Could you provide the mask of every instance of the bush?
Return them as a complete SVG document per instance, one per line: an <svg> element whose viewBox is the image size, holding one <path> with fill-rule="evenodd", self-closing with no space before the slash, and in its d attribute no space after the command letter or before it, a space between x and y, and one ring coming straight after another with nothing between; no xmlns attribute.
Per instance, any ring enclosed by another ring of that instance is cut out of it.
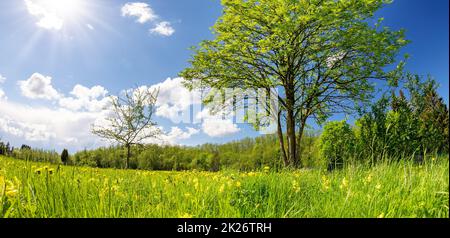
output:
<svg viewBox="0 0 450 238"><path fill-rule="evenodd" d="M328 123L324 126L324 130L320 138L319 143L320 153L323 158L327 160L328 170L332 170L343 167L344 163L353 157L354 148L355 144L355 137L351 128L349 124L344 121L334 121Z"/></svg>
<svg viewBox="0 0 450 238"><path fill-rule="evenodd" d="M64 149L61 154L61 162L65 165L67 164L69 159L69 155L67 149Z"/></svg>

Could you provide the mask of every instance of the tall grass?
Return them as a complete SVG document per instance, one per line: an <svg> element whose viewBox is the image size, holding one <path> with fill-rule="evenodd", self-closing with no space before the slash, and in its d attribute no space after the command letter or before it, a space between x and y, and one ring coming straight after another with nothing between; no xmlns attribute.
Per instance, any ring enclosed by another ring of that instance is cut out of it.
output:
<svg viewBox="0 0 450 238"><path fill-rule="evenodd" d="M382 163L374 167L354 166L330 173L319 170L305 170L274 172L269 169L258 172L239 173L234 171L225 171L216 173L191 171L187 172L161 172L69 167L16 160L0 156L0 217L129 217L297 217L444 217L449 218L449 157L434 158L419 166L410 162Z"/></svg>

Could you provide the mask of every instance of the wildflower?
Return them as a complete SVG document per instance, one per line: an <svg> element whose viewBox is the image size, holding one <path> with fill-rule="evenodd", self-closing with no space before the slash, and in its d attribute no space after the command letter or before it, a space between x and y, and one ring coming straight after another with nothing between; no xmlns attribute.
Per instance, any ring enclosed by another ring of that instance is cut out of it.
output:
<svg viewBox="0 0 450 238"><path fill-rule="evenodd" d="M226 185L222 184L219 189L219 193L223 193L225 188L225 186Z"/></svg>
<svg viewBox="0 0 450 238"><path fill-rule="evenodd" d="M12 198L16 196L18 192L18 190L13 188L8 189L10 190L7 189L7 191L5 193L8 198Z"/></svg>
<svg viewBox="0 0 450 238"><path fill-rule="evenodd" d="M372 176L370 173L366 179L366 180L369 184L372 180Z"/></svg>
<svg viewBox="0 0 450 238"><path fill-rule="evenodd" d="M348 186L348 182L346 178L344 177L341 183L340 188L343 189L347 188Z"/></svg>
<svg viewBox="0 0 450 238"><path fill-rule="evenodd" d="M376 190L380 190L382 186L381 187L381 183L380 185L379 183L375 186Z"/></svg>
<svg viewBox="0 0 450 238"><path fill-rule="evenodd" d="M192 215L188 213L184 213L184 214L179 217L182 218L192 218L193 216Z"/></svg>
<svg viewBox="0 0 450 238"><path fill-rule="evenodd" d="M119 186L117 185L112 185L111 187L111 191L114 192L120 191L119 190Z"/></svg>
<svg viewBox="0 0 450 238"><path fill-rule="evenodd" d="M327 190L330 188L330 180L328 180L326 176L322 176L322 184L324 189Z"/></svg>
<svg viewBox="0 0 450 238"><path fill-rule="evenodd" d="M17 196L18 192L18 190L13 182L7 180L6 181L4 177L0 176L0 196L5 195L9 198L13 198Z"/></svg>
<svg viewBox="0 0 450 238"><path fill-rule="evenodd" d="M386 216L384 215L386 214L382 213L376 218L384 218Z"/></svg>
<svg viewBox="0 0 450 238"><path fill-rule="evenodd" d="M268 166L266 166L263 168L265 173L268 173L270 171L270 167Z"/></svg>
<svg viewBox="0 0 450 238"><path fill-rule="evenodd" d="M293 180L295 181L292 181L292 186L295 193L298 193L300 190L300 188L297 182L298 181Z"/></svg>
<svg viewBox="0 0 450 238"><path fill-rule="evenodd" d="M240 188L241 186L241 182L239 181L237 181L236 184L235 184L237 188Z"/></svg>

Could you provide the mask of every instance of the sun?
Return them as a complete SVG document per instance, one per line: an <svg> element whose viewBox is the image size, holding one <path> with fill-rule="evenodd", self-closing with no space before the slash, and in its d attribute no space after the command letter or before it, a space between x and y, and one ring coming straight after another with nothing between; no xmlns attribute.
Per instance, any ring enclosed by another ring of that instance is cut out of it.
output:
<svg viewBox="0 0 450 238"><path fill-rule="evenodd" d="M85 7L86 0L24 0L28 11L32 15L39 19L38 20L37 25L43 28L50 29L60 30L67 22L78 22L83 15L86 15L86 5Z"/></svg>
<svg viewBox="0 0 450 238"><path fill-rule="evenodd" d="M49 13L59 17L62 19L67 19L71 18L78 17L80 13L83 9L82 7L83 5L83 1L81 0L36 0L35 3L43 8L43 9Z"/></svg>

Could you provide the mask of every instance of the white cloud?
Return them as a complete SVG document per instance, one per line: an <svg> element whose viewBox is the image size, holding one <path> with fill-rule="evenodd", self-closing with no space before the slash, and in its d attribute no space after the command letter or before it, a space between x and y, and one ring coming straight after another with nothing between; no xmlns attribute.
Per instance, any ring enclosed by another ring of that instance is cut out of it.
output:
<svg viewBox="0 0 450 238"><path fill-rule="evenodd" d="M91 88L88 88L84 86L77 84L73 89L71 93L69 93L75 97L63 97L59 99L59 105L64 108L74 111L85 110L92 112L101 111L106 107L107 107L110 102L109 98L106 96L108 92L104 87L100 86L95 86Z"/></svg>
<svg viewBox="0 0 450 238"><path fill-rule="evenodd" d="M172 27L170 22L164 21L159 23L154 27L155 28L150 29L150 33L155 34L161 35L164 36L170 36L175 33L175 29Z"/></svg>
<svg viewBox="0 0 450 238"><path fill-rule="evenodd" d="M29 141L45 141L50 139L55 138L55 134L48 131L48 125L44 124L35 124L23 122L18 122L14 120L4 118L0 118L0 129L8 133L18 137L22 137Z"/></svg>
<svg viewBox="0 0 450 238"><path fill-rule="evenodd" d="M13 136L19 137L31 142L42 142L53 146L70 143L75 149L92 148L104 144L101 140L90 133L90 125L98 118L103 118L107 111L93 112L78 112L66 110L62 108L53 109L46 107L31 107L21 104L4 101L0 101L0 108L2 108L2 115L0 115L0 131L4 132Z"/></svg>
<svg viewBox="0 0 450 238"><path fill-rule="evenodd" d="M190 138L194 135L199 134L200 130L190 127L186 127L187 131L184 131L178 127L171 127L171 131L160 136L161 138L160 143L157 144L172 144L170 145L176 144L182 140L185 140Z"/></svg>
<svg viewBox="0 0 450 238"><path fill-rule="evenodd" d="M196 116L197 119L202 120L202 131L209 136L214 137L219 137L231 135L239 132L241 130L235 122L234 124L230 113L226 117L221 113L212 114L208 108L205 109L198 113Z"/></svg>
<svg viewBox="0 0 450 238"><path fill-rule="evenodd" d="M63 27L64 21L63 19L54 12L48 10L42 2L43 1L29 0L25 0L25 4L29 13L30 14L38 18L36 25L42 28L49 30L59 30Z"/></svg>
<svg viewBox="0 0 450 238"><path fill-rule="evenodd" d="M3 100L7 100L7 98L2 88L0 88L0 101Z"/></svg>
<svg viewBox="0 0 450 238"><path fill-rule="evenodd" d="M126 3L121 9L122 16L127 16L136 17L137 19L136 21L142 24L151 21L155 20L158 17L147 3L138 2L135 2L131 3Z"/></svg>
<svg viewBox="0 0 450 238"><path fill-rule="evenodd" d="M192 104L201 104L201 98L199 92L191 92L186 88L182 84L183 78L173 78L175 79L168 78L164 82L151 86L151 89L159 89L158 99L156 104L157 108L156 111L156 115L165 118L170 119L173 123L178 123L186 117L190 115L190 108ZM183 121L186 122L190 121L190 118L185 118L189 121Z"/></svg>
<svg viewBox="0 0 450 238"><path fill-rule="evenodd" d="M241 130L240 129L237 125L233 123L231 119L205 119L202 125L202 129L204 133L212 137L219 137L231 135L239 132Z"/></svg>
<svg viewBox="0 0 450 238"><path fill-rule="evenodd" d="M60 97L59 93L55 90L51 84L52 78L38 73L34 73L30 78L24 81L18 81L18 84L20 87L23 96L33 99L45 99L49 100L61 98Z"/></svg>
<svg viewBox="0 0 450 238"><path fill-rule="evenodd" d="M196 112L192 110L191 106L198 108L200 108L200 104L202 103L200 90L191 92L182 85L183 78L173 78L175 79L167 78L164 82L151 86L151 88L158 89L159 87L159 93L156 105L156 115L170 120L175 123L183 122L187 123L191 122L190 117L190 112ZM223 111L213 115L208 108L206 108L194 115L194 122L200 122L202 130L204 133L212 137L217 137L235 134L240 131L239 127L233 123L231 112L223 110ZM228 115L228 117L223 117L223 115Z"/></svg>

